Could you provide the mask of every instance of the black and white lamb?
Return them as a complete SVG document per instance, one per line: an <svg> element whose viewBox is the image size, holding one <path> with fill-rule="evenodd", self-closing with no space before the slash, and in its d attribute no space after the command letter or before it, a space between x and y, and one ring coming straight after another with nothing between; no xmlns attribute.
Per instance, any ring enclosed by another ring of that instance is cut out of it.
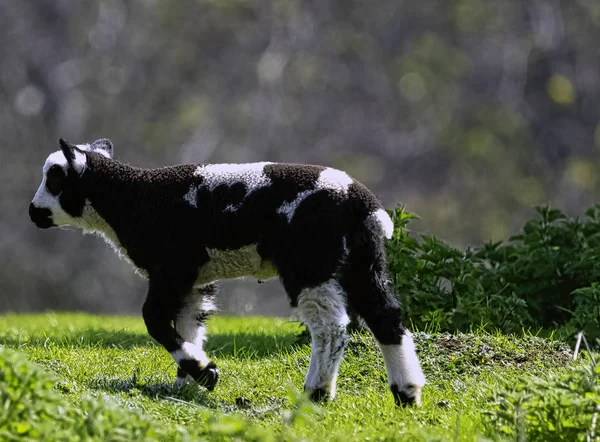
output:
<svg viewBox="0 0 600 442"><path fill-rule="evenodd" d="M346 344L347 309L357 313L373 333L383 354L390 387L397 405L419 404L425 378L420 367L412 337L401 322L401 307L388 285L384 240L392 236L393 224L378 200L366 187L339 170L320 166L271 163L180 165L148 170L133 167L113 159L113 144L105 138L85 145L73 145L60 139L60 150L49 155L43 167L43 179L29 207L30 219L40 228L71 225L100 235L149 279L149 289L143 308L143 317L149 334L170 353L178 365L177 383L187 382L187 375L212 391L218 379L218 370L203 351L207 315L214 310L215 280L247 276L264 279L278 276L300 318L309 329L312 339L312 351L304 388L314 400L334 398L337 374Z"/></svg>

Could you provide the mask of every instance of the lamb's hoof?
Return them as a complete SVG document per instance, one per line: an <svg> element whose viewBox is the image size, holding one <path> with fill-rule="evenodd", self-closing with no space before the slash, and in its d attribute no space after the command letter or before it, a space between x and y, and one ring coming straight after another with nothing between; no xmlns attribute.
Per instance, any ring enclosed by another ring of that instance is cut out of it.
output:
<svg viewBox="0 0 600 442"><path fill-rule="evenodd" d="M412 385L408 385L401 388L398 385L394 384L390 386L390 388L394 397L395 403L397 407L404 407L408 405L415 406L421 406L421 387Z"/></svg>
<svg viewBox="0 0 600 442"><path fill-rule="evenodd" d="M304 391L308 393L308 395L309 399L313 402L324 402L329 400L330 399L330 395L328 391L326 389L322 388L308 388L305 384L304 389Z"/></svg>
<svg viewBox="0 0 600 442"><path fill-rule="evenodd" d="M218 370L214 362L209 362L205 367L201 367L199 361L191 360L186 360L181 362L181 368L191 376L196 382L210 391L214 390L216 384L217 384L219 376Z"/></svg>

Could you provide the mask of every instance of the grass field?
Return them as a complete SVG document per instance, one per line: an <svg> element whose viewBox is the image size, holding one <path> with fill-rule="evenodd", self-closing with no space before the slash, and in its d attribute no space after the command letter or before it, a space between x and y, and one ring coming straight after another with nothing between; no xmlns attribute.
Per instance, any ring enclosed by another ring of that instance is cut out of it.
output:
<svg viewBox="0 0 600 442"><path fill-rule="evenodd" d="M428 382L424 390L422 408L396 409L387 387L384 363L370 334L353 334L340 370L337 397L333 402L314 407L300 394L311 351L299 324L281 319L216 317L209 321L207 351L221 371L216 391L210 393L193 384L179 390L173 386L176 368L169 354L150 339L140 318L97 316L78 314L42 314L0 316L0 345L4 347L0 359L0 408L0 439L119 440L237 440L450 440L469 441L532 436L524 407L511 408L528 385L547 386L589 369L590 360L584 356L574 363L568 345L531 336L519 338L481 333L455 335L415 333L415 341ZM541 440L567 440L551 416L546 424L541 419ZM586 426L573 435L588 435L592 417L581 413L582 419L565 423L569 426ZM557 392L558 410L569 414L570 404L560 405L564 393ZM597 378L592 378L592 392L597 391ZM550 416L555 409L540 403Z"/></svg>

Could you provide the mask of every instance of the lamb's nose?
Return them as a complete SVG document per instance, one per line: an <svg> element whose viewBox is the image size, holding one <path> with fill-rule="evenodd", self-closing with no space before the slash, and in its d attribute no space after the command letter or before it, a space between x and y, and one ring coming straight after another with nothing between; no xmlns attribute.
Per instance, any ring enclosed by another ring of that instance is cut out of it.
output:
<svg viewBox="0 0 600 442"><path fill-rule="evenodd" d="M30 203L28 213L29 211L29 216L33 222L36 214L36 209L37 209L33 203Z"/></svg>
<svg viewBox="0 0 600 442"><path fill-rule="evenodd" d="M52 213L50 209L44 208L40 208L36 207L33 203L30 203L29 208L29 215L32 221L37 227L42 228L48 228L53 226L54 224L51 217Z"/></svg>

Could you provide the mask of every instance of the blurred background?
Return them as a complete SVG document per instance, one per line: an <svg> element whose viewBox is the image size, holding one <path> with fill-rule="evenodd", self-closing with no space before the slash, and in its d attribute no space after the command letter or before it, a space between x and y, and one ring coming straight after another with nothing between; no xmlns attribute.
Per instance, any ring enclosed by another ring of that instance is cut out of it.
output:
<svg viewBox="0 0 600 442"><path fill-rule="evenodd" d="M113 141L118 159L146 168L178 163L271 161L317 163L344 169L372 189L390 209L400 202L419 215L418 231L433 234L456 246L506 239L518 230L536 204L550 203L575 217L598 201L600 142L600 3L596 0L422 0L417 2L405 0L202 0L168 1L148 0L77 2L69 0L0 1L0 311L79 310L108 313L139 313L145 294L145 283L99 239L72 231L38 231L28 218L27 207L40 182L42 166L48 154L57 149L58 136L79 144L107 136ZM225 283L219 303L227 313L288 315L287 299L277 280L260 286L254 280Z"/></svg>

